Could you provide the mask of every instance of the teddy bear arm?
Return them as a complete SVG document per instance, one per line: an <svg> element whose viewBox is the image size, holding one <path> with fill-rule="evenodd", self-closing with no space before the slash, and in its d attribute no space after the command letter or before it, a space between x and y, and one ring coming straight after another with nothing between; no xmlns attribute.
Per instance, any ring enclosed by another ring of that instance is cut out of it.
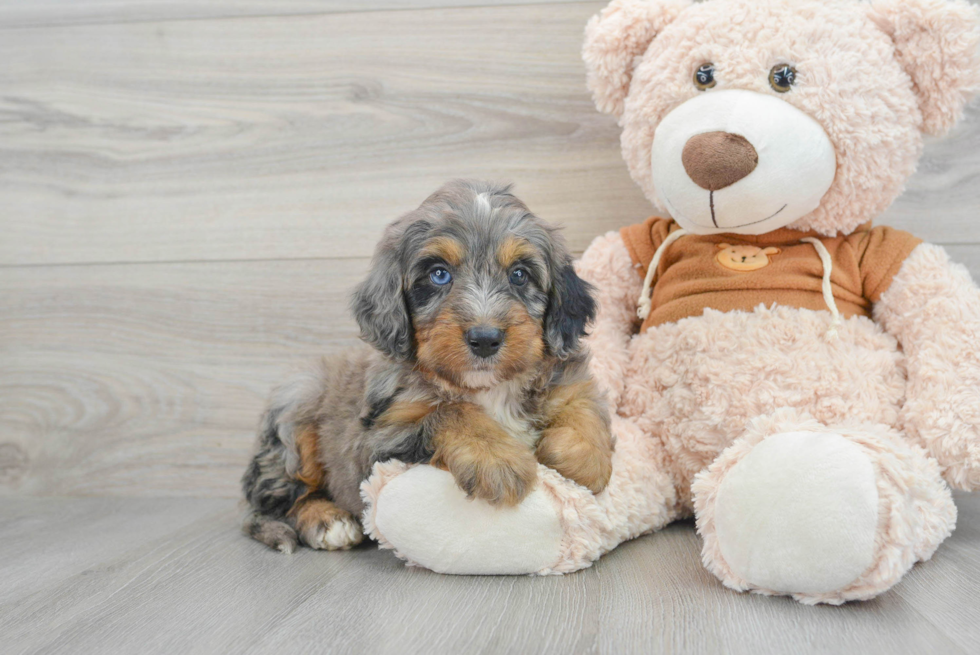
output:
<svg viewBox="0 0 980 655"><path fill-rule="evenodd" d="M595 239L575 265L577 274L593 286L598 308L596 320L592 326L586 341L591 353L591 373L607 395L611 410L617 410L624 387L625 372L628 362L628 349L631 338L637 327L637 300L642 291L642 274L634 265L621 235L617 232L610 232Z"/></svg>
<svg viewBox="0 0 980 655"><path fill-rule="evenodd" d="M925 448L941 465L944 477L952 487L969 490L980 489L980 292L966 268L952 262L941 247L922 243L912 252L874 308L874 319L899 341L905 353L908 373L907 399L902 411L902 423L907 434Z"/></svg>

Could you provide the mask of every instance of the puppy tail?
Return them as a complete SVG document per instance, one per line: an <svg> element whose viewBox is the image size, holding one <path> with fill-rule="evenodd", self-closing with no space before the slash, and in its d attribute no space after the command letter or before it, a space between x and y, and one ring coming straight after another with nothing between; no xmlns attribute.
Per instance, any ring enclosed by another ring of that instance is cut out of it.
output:
<svg viewBox="0 0 980 655"><path fill-rule="evenodd" d="M243 492L250 509L243 522L242 529L245 534L273 548L285 553L293 552L297 544L297 534L287 518L288 513L298 499L306 490L306 485L292 477L287 469L289 451L280 434L280 428L290 429L288 425L283 426L279 420L283 407L273 406L263 418L257 441L256 451L242 479Z"/></svg>
<svg viewBox="0 0 980 655"><path fill-rule="evenodd" d="M252 510L244 519L242 527L244 533L269 547L286 554L291 554L296 548L298 544L297 534L293 527L287 523Z"/></svg>

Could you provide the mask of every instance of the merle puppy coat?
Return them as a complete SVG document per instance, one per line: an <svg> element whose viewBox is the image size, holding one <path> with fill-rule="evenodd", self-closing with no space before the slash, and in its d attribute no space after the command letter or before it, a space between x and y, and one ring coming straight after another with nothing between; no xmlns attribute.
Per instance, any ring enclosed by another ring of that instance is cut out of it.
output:
<svg viewBox="0 0 980 655"><path fill-rule="evenodd" d="M313 548L346 549L363 539L357 518L363 509L359 489L375 462L395 458L407 462L425 462L447 469L466 493L495 505L516 505L535 484L538 461L598 493L610 478L613 445L605 403L588 373L588 355L579 340L596 311L590 288L574 272L569 254L557 231L539 220L507 188L482 182L454 181L437 191L418 208L389 226L378 246L367 279L356 289L351 305L366 345L326 359L277 390L261 424L256 451L242 481L250 512L244 522L245 533L274 548L291 553L298 540Z"/></svg>

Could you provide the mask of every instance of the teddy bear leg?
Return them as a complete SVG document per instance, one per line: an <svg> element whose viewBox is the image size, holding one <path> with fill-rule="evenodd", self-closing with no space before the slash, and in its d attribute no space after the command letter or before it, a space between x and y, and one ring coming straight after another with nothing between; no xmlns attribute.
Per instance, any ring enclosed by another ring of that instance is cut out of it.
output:
<svg viewBox="0 0 980 655"><path fill-rule="evenodd" d="M572 572L585 567L623 541L658 528L674 518L676 495L672 480L661 467L664 461L656 444L629 421L614 416L612 426L617 442L613 458L613 472L609 485L598 495L539 464L537 487L516 507L493 507L481 500L468 499L447 471L424 465L413 467L394 461L376 464L371 477L361 485L365 506L363 518L364 531L384 548L391 548L403 559L441 573L460 574L552 574Z"/></svg>
<svg viewBox="0 0 980 655"><path fill-rule="evenodd" d="M692 488L705 565L729 588L767 594L790 595L802 602L835 604L874 597L897 583L915 562L928 559L955 526L956 510L936 462L894 430L885 426L825 427L814 420L783 412L754 422L746 434L723 452L714 463L696 477Z"/></svg>

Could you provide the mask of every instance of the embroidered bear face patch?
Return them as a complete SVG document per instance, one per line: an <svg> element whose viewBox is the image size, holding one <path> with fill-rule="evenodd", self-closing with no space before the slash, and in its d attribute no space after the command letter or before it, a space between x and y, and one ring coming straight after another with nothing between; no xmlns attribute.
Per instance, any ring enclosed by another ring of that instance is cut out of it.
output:
<svg viewBox="0 0 980 655"><path fill-rule="evenodd" d="M780 249L775 247L761 248L749 245L731 245L723 243L717 245L720 250L716 257L717 261L724 267L731 270L742 272L754 271L766 267L770 262L769 257L780 253Z"/></svg>

